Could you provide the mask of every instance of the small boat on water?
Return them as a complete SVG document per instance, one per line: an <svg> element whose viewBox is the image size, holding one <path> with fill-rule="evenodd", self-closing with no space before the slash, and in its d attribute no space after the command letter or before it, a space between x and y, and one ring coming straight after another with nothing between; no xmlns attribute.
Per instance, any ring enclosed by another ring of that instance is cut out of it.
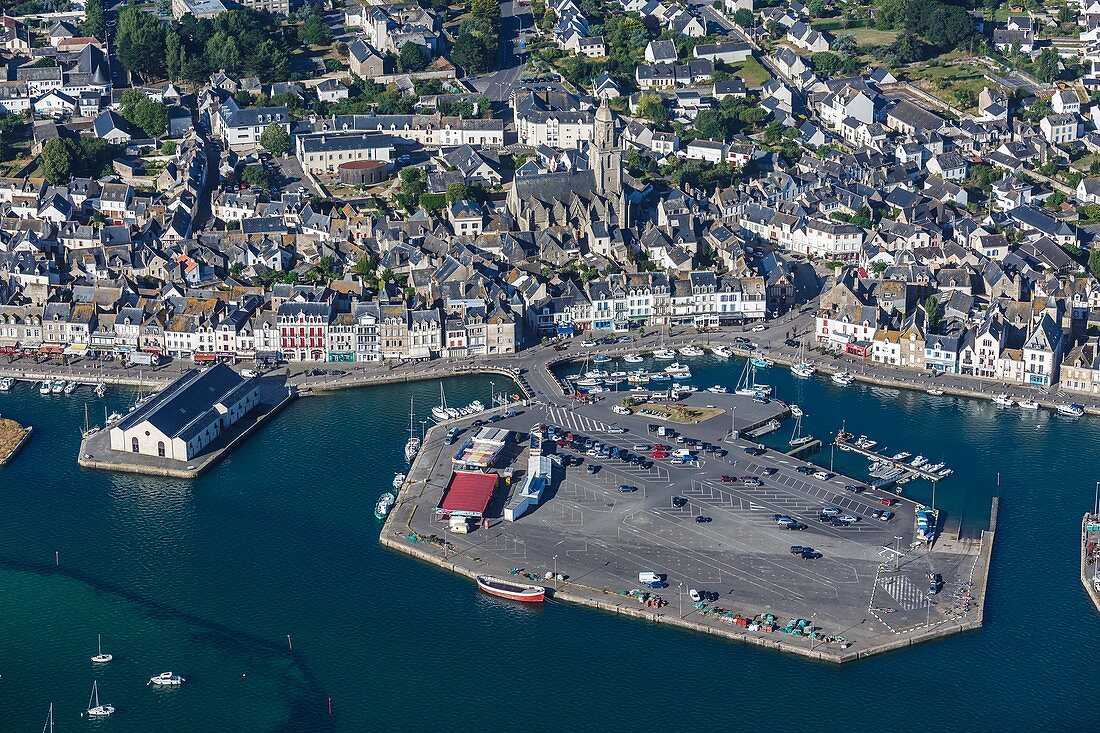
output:
<svg viewBox="0 0 1100 733"><path fill-rule="evenodd" d="M111 662L113 659L113 655L102 651L101 635L98 635L98 653L90 658L93 664L103 664Z"/></svg>
<svg viewBox="0 0 1100 733"><path fill-rule="evenodd" d="M634 354L627 354L621 359L627 363L641 363L644 359L640 355Z"/></svg>
<svg viewBox="0 0 1100 733"><path fill-rule="evenodd" d="M610 376L610 373L605 370L595 369L597 370L591 370L584 372L583 376L589 378L602 379Z"/></svg>
<svg viewBox="0 0 1100 733"><path fill-rule="evenodd" d="M832 375L831 379L835 383L844 386L850 385L854 381L854 377L847 371L841 371Z"/></svg>
<svg viewBox="0 0 1100 733"><path fill-rule="evenodd" d="M686 365L678 362L674 362L667 366L664 371L669 375L678 378L687 379L691 377L690 368Z"/></svg>
<svg viewBox="0 0 1100 733"><path fill-rule="evenodd" d="M807 363L800 363L792 366L790 371L796 376L802 378L808 378L813 376L816 371L815 367Z"/></svg>
<svg viewBox="0 0 1100 733"><path fill-rule="evenodd" d="M653 357L662 360L666 360L675 359L677 355L675 351L671 349L663 349L658 349L653 352Z"/></svg>
<svg viewBox="0 0 1100 733"><path fill-rule="evenodd" d="M1084 413L1084 409L1082 405L1075 403L1067 405L1061 404L1056 407L1058 413L1064 416L1075 417L1081 417Z"/></svg>
<svg viewBox="0 0 1100 733"><path fill-rule="evenodd" d="M649 375L649 383L666 383L671 382L672 378L669 374L662 372L658 372Z"/></svg>
<svg viewBox="0 0 1100 733"><path fill-rule="evenodd" d="M1038 410L1040 406L1038 402L1034 400L1030 399L1026 399L1019 402L1018 405L1021 409L1030 410Z"/></svg>
<svg viewBox="0 0 1100 733"><path fill-rule="evenodd" d="M704 350L697 346L693 345L689 345L679 349L679 354L686 357L697 357L702 356L705 354Z"/></svg>
<svg viewBox="0 0 1100 733"><path fill-rule="evenodd" d="M944 394L944 390L937 388L931 388L926 390L926 393L933 396L941 396Z"/></svg>
<svg viewBox="0 0 1100 733"><path fill-rule="evenodd" d="M405 481L406 477L406 473L396 472L392 484L394 489L398 491Z"/></svg>
<svg viewBox="0 0 1100 733"><path fill-rule="evenodd" d="M601 379L589 377L576 381L576 386L584 388L591 388L600 386L603 383Z"/></svg>
<svg viewBox="0 0 1100 733"><path fill-rule="evenodd" d="M104 397L107 391L107 387L105 383L101 382L96 385L95 390L95 394L99 397Z"/></svg>
<svg viewBox="0 0 1100 733"><path fill-rule="evenodd" d="M172 687L182 685L186 680L179 675L169 672L163 672L150 678L147 684L155 686L166 687Z"/></svg>
<svg viewBox="0 0 1100 733"><path fill-rule="evenodd" d="M897 453L893 456L891 456L891 460L903 460L909 458L912 454L908 452L902 452Z"/></svg>
<svg viewBox="0 0 1100 733"><path fill-rule="evenodd" d="M15 379L7 377L0 380L0 392L6 392L10 391L13 387L15 383Z"/></svg>
<svg viewBox="0 0 1100 733"><path fill-rule="evenodd" d="M914 467L919 468L926 464L927 460L922 456L918 454L909 464Z"/></svg>
<svg viewBox="0 0 1100 733"><path fill-rule="evenodd" d="M415 435L413 419L413 398L410 396L410 412L409 437L404 447L404 454L407 462L411 464L416 455L419 451L421 447L421 439Z"/></svg>
<svg viewBox="0 0 1100 733"><path fill-rule="evenodd" d="M395 504L396 498L393 493L387 492L380 496L375 506L374 515L377 519L384 519Z"/></svg>
<svg viewBox="0 0 1100 733"><path fill-rule="evenodd" d="M524 602L544 602L546 588L542 586L517 583L490 576L477 576L476 580L479 589L494 596Z"/></svg>
<svg viewBox="0 0 1100 733"><path fill-rule="evenodd" d="M772 364L771 360L761 357L757 356L750 359L750 362L754 368L761 369L770 367Z"/></svg>
<svg viewBox="0 0 1100 733"><path fill-rule="evenodd" d="M64 394L71 394L75 391L78 386L76 382L69 381L65 383L64 390Z"/></svg>
<svg viewBox="0 0 1100 733"><path fill-rule="evenodd" d="M716 344L711 347L711 350L714 355L721 358L729 358L733 355L731 349L727 346L720 344Z"/></svg>
<svg viewBox="0 0 1100 733"><path fill-rule="evenodd" d="M482 413L486 408L481 401L474 399L468 406L472 413Z"/></svg>
<svg viewBox="0 0 1100 733"><path fill-rule="evenodd" d="M650 376L648 372L644 370L630 372L627 376L627 381L631 383L636 384L648 381Z"/></svg>
<svg viewBox="0 0 1100 733"><path fill-rule="evenodd" d="M728 393L728 389L726 387L719 385L715 385L706 389L707 392L723 394Z"/></svg>
<svg viewBox="0 0 1100 733"><path fill-rule="evenodd" d="M1010 407L1016 403L1005 393L1001 393L992 397L992 402L1000 406Z"/></svg>
<svg viewBox="0 0 1100 733"><path fill-rule="evenodd" d="M50 390L51 394L59 394L63 393L66 385L65 381L61 380L55 380L50 383Z"/></svg>
<svg viewBox="0 0 1100 733"><path fill-rule="evenodd" d="M117 413L111 413L107 418L107 424L111 424L123 418L123 414L115 412Z"/></svg>
<svg viewBox="0 0 1100 733"><path fill-rule="evenodd" d="M441 405L435 405L431 410L432 416L438 421L443 421L448 419L447 412L445 407Z"/></svg>
<svg viewBox="0 0 1100 733"><path fill-rule="evenodd" d="M51 386L49 382L44 380L40 383L39 390L40 395L49 395L51 392Z"/></svg>
<svg viewBox="0 0 1100 733"><path fill-rule="evenodd" d="M606 363L611 361L611 357L605 354L601 354L593 357L592 359L593 363Z"/></svg>
<svg viewBox="0 0 1100 733"><path fill-rule="evenodd" d="M93 718L103 718L108 717L116 712L116 708L112 705L107 703L100 705L98 693L97 681L93 681L93 685L86 715Z"/></svg>

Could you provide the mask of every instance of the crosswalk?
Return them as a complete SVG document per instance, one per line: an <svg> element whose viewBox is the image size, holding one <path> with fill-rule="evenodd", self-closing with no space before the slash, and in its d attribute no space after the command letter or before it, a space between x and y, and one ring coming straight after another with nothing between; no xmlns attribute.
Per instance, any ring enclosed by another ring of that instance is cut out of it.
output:
<svg viewBox="0 0 1100 733"><path fill-rule="evenodd" d="M587 433L602 432L606 430L608 425L601 421L575 412L567 407L557 406L547 406L548 422L572 431Z"/></svg>
<svg viewBox="0 0 1100 733"><path fill-rule="evenodd" d="M911 610L924 607L928 597L904 575L890 575L884 577L880 577L877 581L879 588L891 597L898 608L905 610Z"/></svg>

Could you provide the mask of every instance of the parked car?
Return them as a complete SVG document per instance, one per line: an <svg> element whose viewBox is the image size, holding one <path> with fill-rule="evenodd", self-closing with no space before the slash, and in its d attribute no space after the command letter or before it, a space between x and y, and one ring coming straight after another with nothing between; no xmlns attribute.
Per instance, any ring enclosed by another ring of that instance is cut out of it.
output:
<svg viewBox="0 0 1100 733"><path fill-rule="evenodd" d="M790 548L790 554L800 554L807 550L811 550L814 549L810 547L806 547L799 545L792 545Z"/></svg>
<svg viewBox="0 0 1100 733"><path fill-rule="evenodd" d="M810 548L805 549L799 556L803 559L817 559L822 557L822 554Z"/></svg>
<svg viewBox="0 0 1100 733"><path fill-rule="evenodd" d="M813 473L813 468L806 466L799 466L795 468L797 472L805 475Z"/></svg>
<svg viewBox="0 0 1100 733"><path fill-rule="evenodd" d="M767 467L763 469L764 475L769 476L774 475L777 471L776 467Z"/></svg>
<svg viewBox="0 0 1100 733"><path fill-rule="evenodd" d="M889 521L895 516L894 512L890 511L883 511L879 518L883 521Z"/></svg>
<svg viewBox="0 0 1100 733"><path fill-rule="evenodd" d="M860 485L850 484L844 487L845 491L848 491L854 493L859 493L863 491L865 487Z"/></svg>
<svg viewBox="0 0 1100 733"><path fill-rule="evenodd" d="M797 348L800 346L800 342L795 339L786 339L784 342L785 345L792 348Z"/></svg>
<svg viewBox="0 0 1100 733"><path fill-rule="evenodd" d="M748 455L755 456L760 456L765 454L766 450L762 448L756 447L749 447L744 450Z"/></svg>
<svg viewBox="0 0 1100 733"><path fill-rule="evenodd" d="M854 524L859 521L859 517L855 515L849 514L844 514L834 518L844 524Z"/></svg>
<svg viewBox="0 0 1100 733"><path fill-rule="evenodd" d="M747 486L756 487L760 487L764 485L762 480L758 478L754 477L746 477L741 480Z"/></svg>
<svg viewBox="0 0 1100 733"><path fill-rule="evenodd" d="M839 516L842 512L839 508L831 506L826 506L822 508L821 512L821 516L830 518Z"/></svg>
<svg viewBox="0 0 1100 733"><path fill-rule="evenodd" d="M626 432L626 429L620 426L609 426L606 431L607 433L612 434L622 434Z"/></svg>
<svg viewBox="0 0 1100 733"><path fill-rule="evenodd" d="M596 473L600 469L599 464L589 463L586 468L587 473L591 475Z"/></svg>
<svg viewBox="0 0 1100 733"><path fill-rule="evenodd" d="M619 493L633 493L639 490L637 487L632 485L621 485L617 488Z"/></svg>
<svg viewBox="0 0 1100 733"><path fill-rule="evenodd" d="M687 501L684 497L676 496L672 496L672 503L675 507L680 508L684 507L687 503Z"/></svg>
<svg viewBox="0 0 1100 733"><path fill-rule="evenodd" d="M759 324L751 328L752 333L753 332L763 332L766 330L766 326L762 324Z"/></svg>
<svg viewBox="0 0 1100 733"><path fill-rule="evenodd" d="M722 475L720 480L724 483L731 483L734 481L734 477L729 475Z"/></svg>
<svg viewBox="0 0 1100 733"><path fill-rule="evenodd" d="M700 524L704 523L708 523L712 521L711 517L703 515L699 515L695 517L695 522Z"/></svg>
<svg viewBox="0 0 1100 733"><path fill-rule="evenodd" d="M813 473L813 478L821 480L828 480L833 477L834 474L826 471L821 470Z"/></svg>

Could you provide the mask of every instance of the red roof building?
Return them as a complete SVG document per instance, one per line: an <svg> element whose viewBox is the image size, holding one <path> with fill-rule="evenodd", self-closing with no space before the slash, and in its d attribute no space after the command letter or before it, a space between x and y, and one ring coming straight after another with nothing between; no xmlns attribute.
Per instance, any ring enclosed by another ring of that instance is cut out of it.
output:
<svg viewBox="0 0 1100 733"><path fill-rule="evenodd" d="M498 478L497 474L463 471L455 471L443 495L441 503L436 512L440 514L458 516L482 517L490 504Z"/></svg>

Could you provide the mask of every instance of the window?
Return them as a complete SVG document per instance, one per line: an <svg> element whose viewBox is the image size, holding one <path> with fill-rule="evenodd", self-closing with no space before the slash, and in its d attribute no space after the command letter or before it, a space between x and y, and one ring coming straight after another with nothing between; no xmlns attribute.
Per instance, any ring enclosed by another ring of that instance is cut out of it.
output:
<svg viewBox="0 0 1100 733"><path fill-rule="evenodd" d="M132 452L137 453L139 452L139 441L137 437L133 437L131 442Z"/></svg>
<svg viewBox="0 0 1100 733"><path fill-rule="evenodd" d="M158 441L158 456L165 457L165 443L162 441Z"/></svg>

